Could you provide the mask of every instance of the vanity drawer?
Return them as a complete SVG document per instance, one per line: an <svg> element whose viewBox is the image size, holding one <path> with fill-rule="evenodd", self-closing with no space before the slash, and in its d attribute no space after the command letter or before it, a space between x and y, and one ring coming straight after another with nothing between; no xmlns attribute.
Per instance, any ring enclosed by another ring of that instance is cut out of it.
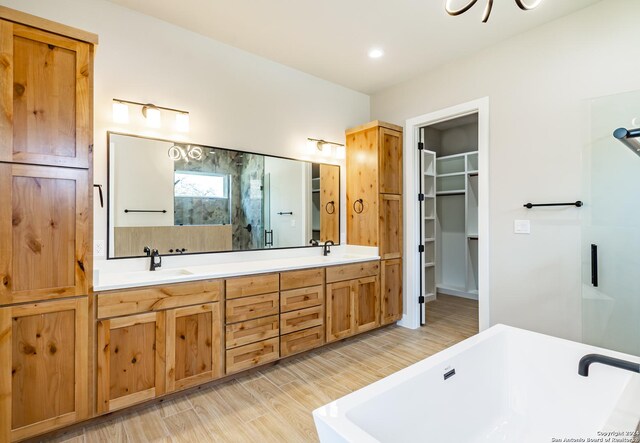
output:
<svg viewBox="0 0 640 443"><path fill-rule="evenodd" d="M380 268L380 263L377 259L376 261L363 262L345 265L328 267L326 270L326 281L329 283L340 281L350 280L372 276L378 276Z"/></svg>
<svg viewBox="0 0 640 443"><path fill-rule="evenodd" d="M284 357L316 348L324 344L324 326L315 327L281 336L281 356Z"/></svg>
<svg viewBox="0 0 640 443"><path fill-rule="evenodd" d="M97 318L106 318L155 311L160 311L173 308L219 301L224 291L223 280L206 280L193 282L116 291L97 293Z"/></svg>
<svg viewBox="0 0 640 443"><path fill-rule="evenodd" d="M308 308L281 314L280 316L281 324L281 330L283 334L323 325L324 321L324 310L323 306L317 306L315 307Z"/></svg>
<svg viewBox="0 0 640 443"><path fill-rule="evenodd" d="M226 348L228 349L276 337L279 335L279 318L277 314L272 316L241 322L226 326Z"/></svg>
<svg viewBox="0 0 640 443"><path fill-rule="evenodd" d="M279 291L279 274L264 274L230 279L226 280L226 299L232 299L254 295L270 293Z"/></svg>
<svg viewBox="0 0 640 443"><path fill-rule="evenodd" d="M313 287L290 290L281 292L280 295L280 308L281 312L287 312L295 310L324 304L324 285L313 286Z"/></svg>
<svg viewBox="0 0 640 443"><path fill-rule="evenodd" d="M317 268L313 269L308 269L296 271L285 272L280 274L280 289L283 290L294 289L320 285L324 283L325 272L324 268Z"/></svg>
<svg viewBox="0 0 640 443"><path fill-rule="evenodd" d="M240 371L269 362L279 359L279 340L278 337L242 346L232 349L226 351L226 373L228 374Z"/></svg>
<svg viewBox="0 0 640 443"><path fill-rule="evenodd" d="M256 296L240 298L227 301L225 311L227 324L279 314L279 293L275 292L276 293L266 294Z"/></svg>

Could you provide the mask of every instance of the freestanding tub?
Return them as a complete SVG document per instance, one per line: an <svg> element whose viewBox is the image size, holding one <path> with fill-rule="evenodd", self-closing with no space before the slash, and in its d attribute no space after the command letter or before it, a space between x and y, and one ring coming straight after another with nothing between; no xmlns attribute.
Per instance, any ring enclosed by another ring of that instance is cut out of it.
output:
<svg viewBox="0 0 640 443"><path fill-rule="evenodd" d="M313 416L321 442L404 442L415 441L436 443L499 442L519 442L606 441L633 442L640 422L640 375L599 364L592 364L588 378L577 373L579 358L590 353L599 353L640 363L640 358L502 325L497 325L481 333L383 379L315 410Z"/></svg>

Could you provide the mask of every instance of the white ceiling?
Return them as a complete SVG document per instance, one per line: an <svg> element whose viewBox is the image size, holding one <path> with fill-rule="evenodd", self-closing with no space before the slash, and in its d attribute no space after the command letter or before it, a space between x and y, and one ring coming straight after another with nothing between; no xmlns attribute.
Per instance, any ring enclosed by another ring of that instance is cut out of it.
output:
<svg viewBox="0 0 640 443"><path fill-rule="evenodd" d="M595 3L601 0L546 0L534 11L521 11L513 0L501 0L494 2L493 12L487 24L481 23L481 17L487 0L479 0L476 5L462 16L450 17L444 12L444 0L172 0L110 0L116 3L191 30L225 43L355 90L370 94L414 77L445 63ZM368 50L373 46L383 48L385 56L375 60L367 57ZM453 6L463 6L468 0L454 0Z"/></svg>

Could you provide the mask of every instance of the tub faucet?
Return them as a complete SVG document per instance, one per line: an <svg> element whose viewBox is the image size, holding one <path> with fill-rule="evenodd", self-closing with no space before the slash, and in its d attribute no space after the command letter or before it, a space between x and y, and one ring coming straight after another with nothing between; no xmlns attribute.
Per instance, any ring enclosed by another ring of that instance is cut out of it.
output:
<svg viewBox="0 0 640 443"><path fill-rule="evenodd" d="M334 242L331 240L326 240L323 246L323 255L326 256L331 252L330 247L334 245Z"/></svg>
<svg viewBox="0 0 640 443"><path fill-rule="evenodd" d="M594 363L599 363L633 372L640 373L640 364L599 354L588 354L580 359L578 371L579 375L586 377L589 375L589 366Z"/></svg>
<svg viewBox="0 0 640 443"><path fill-rule="evenodd" d="M157 249L153 249L151 250L150 259L150 271L154 271L158 268L161 267L162 259Z"/></svg>

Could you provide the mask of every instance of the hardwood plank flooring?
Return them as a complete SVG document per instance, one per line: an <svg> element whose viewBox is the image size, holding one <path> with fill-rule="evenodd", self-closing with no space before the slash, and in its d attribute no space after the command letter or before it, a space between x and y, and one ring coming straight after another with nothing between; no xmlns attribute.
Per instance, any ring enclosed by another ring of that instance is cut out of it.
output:
<svg viewBox="0 0 640 443"><path fill-rule="evenodd" d="M270 442L317 442L312 410L438 352L478 332L478 305L476 301L438 294L438 300L427 304L427 325L415 331L395 326L379 329L317 350L212 387L99 424L95 424L48 441L81 443L98 442Z"/></svg>

